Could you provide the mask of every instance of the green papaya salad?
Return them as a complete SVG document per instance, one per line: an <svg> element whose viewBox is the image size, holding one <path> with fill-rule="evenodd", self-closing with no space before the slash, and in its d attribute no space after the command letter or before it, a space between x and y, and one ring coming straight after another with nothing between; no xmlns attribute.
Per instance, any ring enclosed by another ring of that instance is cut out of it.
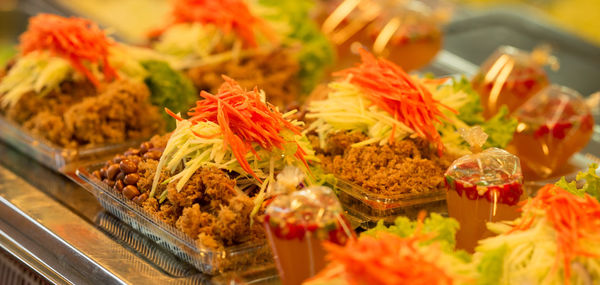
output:
<svg viewBox="0 0 600 285"><path fill-rule="evenodd" d="M177 60L179 68L185 71L199 90L208 90L214 93L219 89L222 73L235 78L244 88L251 88L256 85L265 90L271 103L280 107L296 107L321 79L327 66L332 63L334 56L332 46L308 16L313 4L312 0L288 1L259 0L255 1L231 0L208 1L186 0L177 0L172 2L172 10L165 24L149 33L151 44L157 51L172 56Z"/></svg>
<svg viewBox="0 0 600 285"><path fill-rule="evenodd" d="M264 241L264 231L261 220L264 214L264 205L280 193L286 193L307 185L320 184L318 170L312 165L317 161L306 137L301 134L302 122L290 118L295 111L280 113L278 108L267 102L265 92L257 88L246 90L234 80L224 76L225 81L215 94L204 91L200 93L201 99L184 115L165 109L176 123L176 129L170 133L158 136L109 160L102 168L92 173L96 178L162 221L182 231L203 247L218 248L240 244L249 241Z"/></svg>
<svg viewBox="0 0 600 285"><path fill-rule="evenodd" d="M305 131L312 143L325 170L362 187L368 192L380 194L397 194L425 192L443 188L443 173L455 157L471 152L456 130L479 124L489 135L488 146L505 147L512 139L516 121L507 117L506 110L489 120L483 120L482 109L478 94L473 91L465 78L442 78L420 77L409 75L398 66L384 59L378 59L366 51L361 49L362 62L355 67L333 73L338 78L328 85L322 97L308 102L306 118L311 122Z"/></svg>
<svg viewBox="0 0 600 285"><path fill-rule="evenodd" d="M166 106L178 111L186 110L196 100L196 92L191 82L180 73L174 70L165 58L150 50L130 46L116 42L94 23L82 18L66 18L49 14L40 14L30 19L28 30L21 35L17 54L11 62L4 67L4 76L0 77L0 113L32 133L40 136L61 147L77 147L113 143L148 138L154 133L163 131L168 121L155 105Z"/></svg>
<svg viewBox="0 0 600 285"><path fill-rule="evenodd" d="M177 128L172 132L159 161L149 197L153 197L156 193L160 178L160 173L165 169L174 174L161 183L177 182L176 189L180 191L193 174L200 168L209 166L218 168L230 174L236 181L236 189L247 192L257 191L253 214L257 213L265 198L272 195L276 175L281 173L286 166L293 166L305 173L311 173L308 161L315 161L314 153L306 137L300 133L302 122L288 119L296 111L291 111L284 114L280 113L276 107L265 101L265 92L256 88L247 92L232 78L222 76L225 80L216 95L203 91L199 95L205 99L197 101L195 107L188 112L189 118L185 119L169 111L171 115L177 119ZM306 183L311 184L319 183L314 175L306 175ZM165 199L164 192L161 200Z"/></svg>

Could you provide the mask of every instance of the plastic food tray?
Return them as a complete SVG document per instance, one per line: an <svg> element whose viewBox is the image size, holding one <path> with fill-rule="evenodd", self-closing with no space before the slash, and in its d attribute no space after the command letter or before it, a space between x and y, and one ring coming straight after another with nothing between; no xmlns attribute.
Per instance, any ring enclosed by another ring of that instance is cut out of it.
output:
<svg viewBox="0 0 600 285"><path fill-rule="evenodd" d="M399 194L394 196L371 193L359 186L343 179L338 178L336 184L332 186L336 191L339 199L347 213L351 216L351 220L359 224L360 227L367 228L371 227L380 220L391 223L399 216L407 216L411 218L416 218L421 210L425 210L428 212L447 212L445 200L446 192L444 188L422 193Z"/></svg>
<svg viewBox="0 0 600 285"><path fill-rule="evenodd" d="M120 193L115 192L107 185L103 183L91 174L95 170L100 169L103 164L94 164L87 167L83 167L76 170L76 175L84 181L76 181L93 194L107 211L148 237L156 243L166 249L204 273L213 275L230 271L238 271L252 266L272 263L272 254L266 241L254 243L248 243L219 250L204 248L196 244L196 242L174 227L165 223L153 215L145 211L139 206L128 199Z"/></svg>
<svg viewBox="0 0 600 285"><path fill-rule="evenodd" d="M408 194L401 194L393 196L370 193L361 187L343 179L337 178L337 183L331 186L336 190L339 199L354 225L363 228L369 228L375 225L379 220L383 220L387 223L392 223L399 216L406 216L415 219L420 211L424 210L428 212L447 213L446 201L446 192L445 188L422 193ZM583 171L587 171L588 165L594 161L582 153L577 153L571 158L566 166L560 172L553 176L543 180L529 181L525 181L524 186L528 196L534 196L539 188L549 183L554 183L564 176L569 181L574 180L578 172Z"/></svg>
<svg viewBox="0 0 600 285"><path fill-rule="evenodd" d="M73 149L59 147L44 139L35 137L22 127L0 115L0 139L42 164L60 172L66 172L79 162L94 160L138 144L142 140L135 140L129 141L119 144L111 144Z"/></svg>

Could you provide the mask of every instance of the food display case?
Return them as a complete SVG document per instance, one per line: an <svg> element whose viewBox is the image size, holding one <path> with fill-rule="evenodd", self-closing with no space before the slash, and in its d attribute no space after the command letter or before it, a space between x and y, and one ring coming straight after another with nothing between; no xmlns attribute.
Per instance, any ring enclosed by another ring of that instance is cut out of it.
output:
<svg viewBox="0 0 600 285"><path fill-rule="evenodd" d="M280 284L278 273L268 242L238 245L218 250L206 248L174 227L143 211L141 207L99 180L93 173L115 154L139 144L139 140L113 145L73 150L55 147L42 139L31 136L19 126L0 116L0 253L0 283L11 284L17 280L26 280L27 284ZM435 58L425 67L412 71L411 75L440 77L461 75L474 76L487 57L499 46L513 46L520 49L531 50L541 43L548 44L561 65L559 71L546 70L550 82L571 87L586 96L600 90L600 82L594 78L600 71L600 48L541 20L513 9L483 12L470 10L467 6L456 5L454 18L443 27L443 46ZM358 233L398 222L397 217L419 218L422 210L447 216L446 191L442 188L422 194L401 194L393 196L369 192L352 182L338 177L335 181L324 183L334 190L350 223ZM60 1L21 1L10 11L0 11L0 25L11 29L0 29L0 45L7 42L15 46L19 34L26 29L27 18L42 12L79 16L92 6L76 9ZM549 177L532 181L525 179L523 186L526 196L533 197L540 188L563 177L570 181L575 179L579 171L586 171L589 163L600 163L600 137L595 129L587 146L572 156L564 166ZM117 34L117 39L127 41L127 32ZM600 120L597 112L592 111L594 122ZM138 34L131 41L142 42ZM268 203L273 197L263 198ZM0 48L0 61L4 51Z"/></svg>

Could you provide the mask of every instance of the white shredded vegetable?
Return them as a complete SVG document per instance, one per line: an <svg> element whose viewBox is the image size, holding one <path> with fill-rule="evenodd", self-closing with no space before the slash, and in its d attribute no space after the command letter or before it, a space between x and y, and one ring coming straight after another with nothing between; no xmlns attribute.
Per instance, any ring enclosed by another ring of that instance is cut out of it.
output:
<svg viewBox="0 0 600 285"><path fill-rule="evenodd" d="M61 58L52 56L47 52L33 52L19 58L0 83L0 107L5 108L13 106L17 103L22 96L29 92L34 92L43 96L58 87L60 83L72 75L73 69L68 61Z"/></svg>
<svg viewBox="0 0 600 285"><path fill-rule="evenodd" d="M225 148L223 136L220 127L212 122L201 122L193 124L187 120L177 121L177 127L169 139L158 164L151 191L150 198L154 195L158 184L161 171L166 168L172 175L167 182L177 181L176 188L179 192L199 167L213 166L228 171L240 174L239 180L246 186L259 185L257 180L252 179L248 180L249 175L244 171L229 148ZM257 144L253 144L254 149L261 159L259 161L251 151L246 155L246 159L258 177L265 180L273 181L274 171L283 169L287 165L293 165L305 169L304 164L294 156L298 145L306 152L305 159L310 160L316 159L308 141L305 136L298 136L287 130L283 130L279 133L288 143L284 144L284 150L275 147L269 151L261 147ZM293 120L294 125L301 123Z"/></svg>

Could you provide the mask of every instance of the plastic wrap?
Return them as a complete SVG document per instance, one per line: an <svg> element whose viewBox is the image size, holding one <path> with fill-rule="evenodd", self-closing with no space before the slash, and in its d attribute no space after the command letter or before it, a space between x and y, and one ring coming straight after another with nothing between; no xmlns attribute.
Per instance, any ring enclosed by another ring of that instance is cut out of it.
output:
<svg viewBox="0 0 600 285"><path fill-rule="evenodd" d="M473 250L478 240L490 235L485 226L487 222L506 220L511 220L518 217L517 204L524 196L522 175L519 158L502 149L492 148L480 150L487 136L479 126L462 132L463 137L471 146L474 153L462 157L453 162L445 174L447 189L447 202L449 215L458 220L461 226L457 234L457 247L471 251Z"/></svg>
<svg viewBox="0 0 600 285"><path fill-rule="evenodd" d="M556 59L550 56L547 48L540 48L530 53L510 46L502 46L495 51L483 64L477 73L473 78L472 83L474 88L481 96L485 117L490 118L499 111L502 105L506 105L511 113L513 112L528 99L543 88L549 85L549 81L546 73L542 67L546 64L550 64L555 68L559 67Z"/></svg>
<svg viewBox="0 0 600 285"><path fill-rule="evenodd" d="M530 176L546 178L558 171L566 165L571 156L585 147L593 134L594 121L590 107L596 107L596 95L586 102L577 91L557 85L551 85L538 93L518 109L514 115L520 121L512 143L528 172L532 172Z"/></svg>
<svg viewBox="0 0 600 285"><path fill-rule="evenodd" d="M408 70L416 69L423 66L429 62L442 47L442 33L441 26L449 19L454 6L448 1L439 0L372 1L368 0L356 1L346 0L344 1L334 1L323 9L323 20L322 29L337 47L340 68L348 66L356 61L358 48L362 46L372 51L376 56L382 56L391 60Z"/></svg>
<svg viewBox="0 0 600 285"><path fill-rule="evenodd" d="M279 273L283 284L297 284L314 275L325 267L325 251L322 245L323 240L342 245L349 239L354 237L354 233L343 216L343 210L334 193L330 188L319 186L313 186L290 194L277 196L267 208L265 224L268 239L274 254Z"/></svg>
<svg viewBox="0 0 600 285"><path fill-rule="evenodd" d="M50 168L60 172L67 172L72 171L78 165L83 162L96 160L105 156L111 154L124 150L131 146L139 144L140 140L134 140L128 141L118 144L110 144L78 148L74 149L70 148L59 147L44 139L32 136L29 132L20 126L4 117L0 115L0 139L7 143L38 162Z"/></svg>
<svg viewBox="0 0 600 285"><path fill-rule="evenodd" d="M76 175L83 180L82 186L94 195L106 210L151 239L159 245L172 252L184 261L189 263L204 273L211 274L242 270L254 266L272 262L271 252L266 242L249 243L224 248L220 250L202 247L189 237L174 227L164 223L161 219L150 214L120 193L114 191L107 184L103 183L90 173L100 168L103 164L98 164L78 169Z"/></svg>

